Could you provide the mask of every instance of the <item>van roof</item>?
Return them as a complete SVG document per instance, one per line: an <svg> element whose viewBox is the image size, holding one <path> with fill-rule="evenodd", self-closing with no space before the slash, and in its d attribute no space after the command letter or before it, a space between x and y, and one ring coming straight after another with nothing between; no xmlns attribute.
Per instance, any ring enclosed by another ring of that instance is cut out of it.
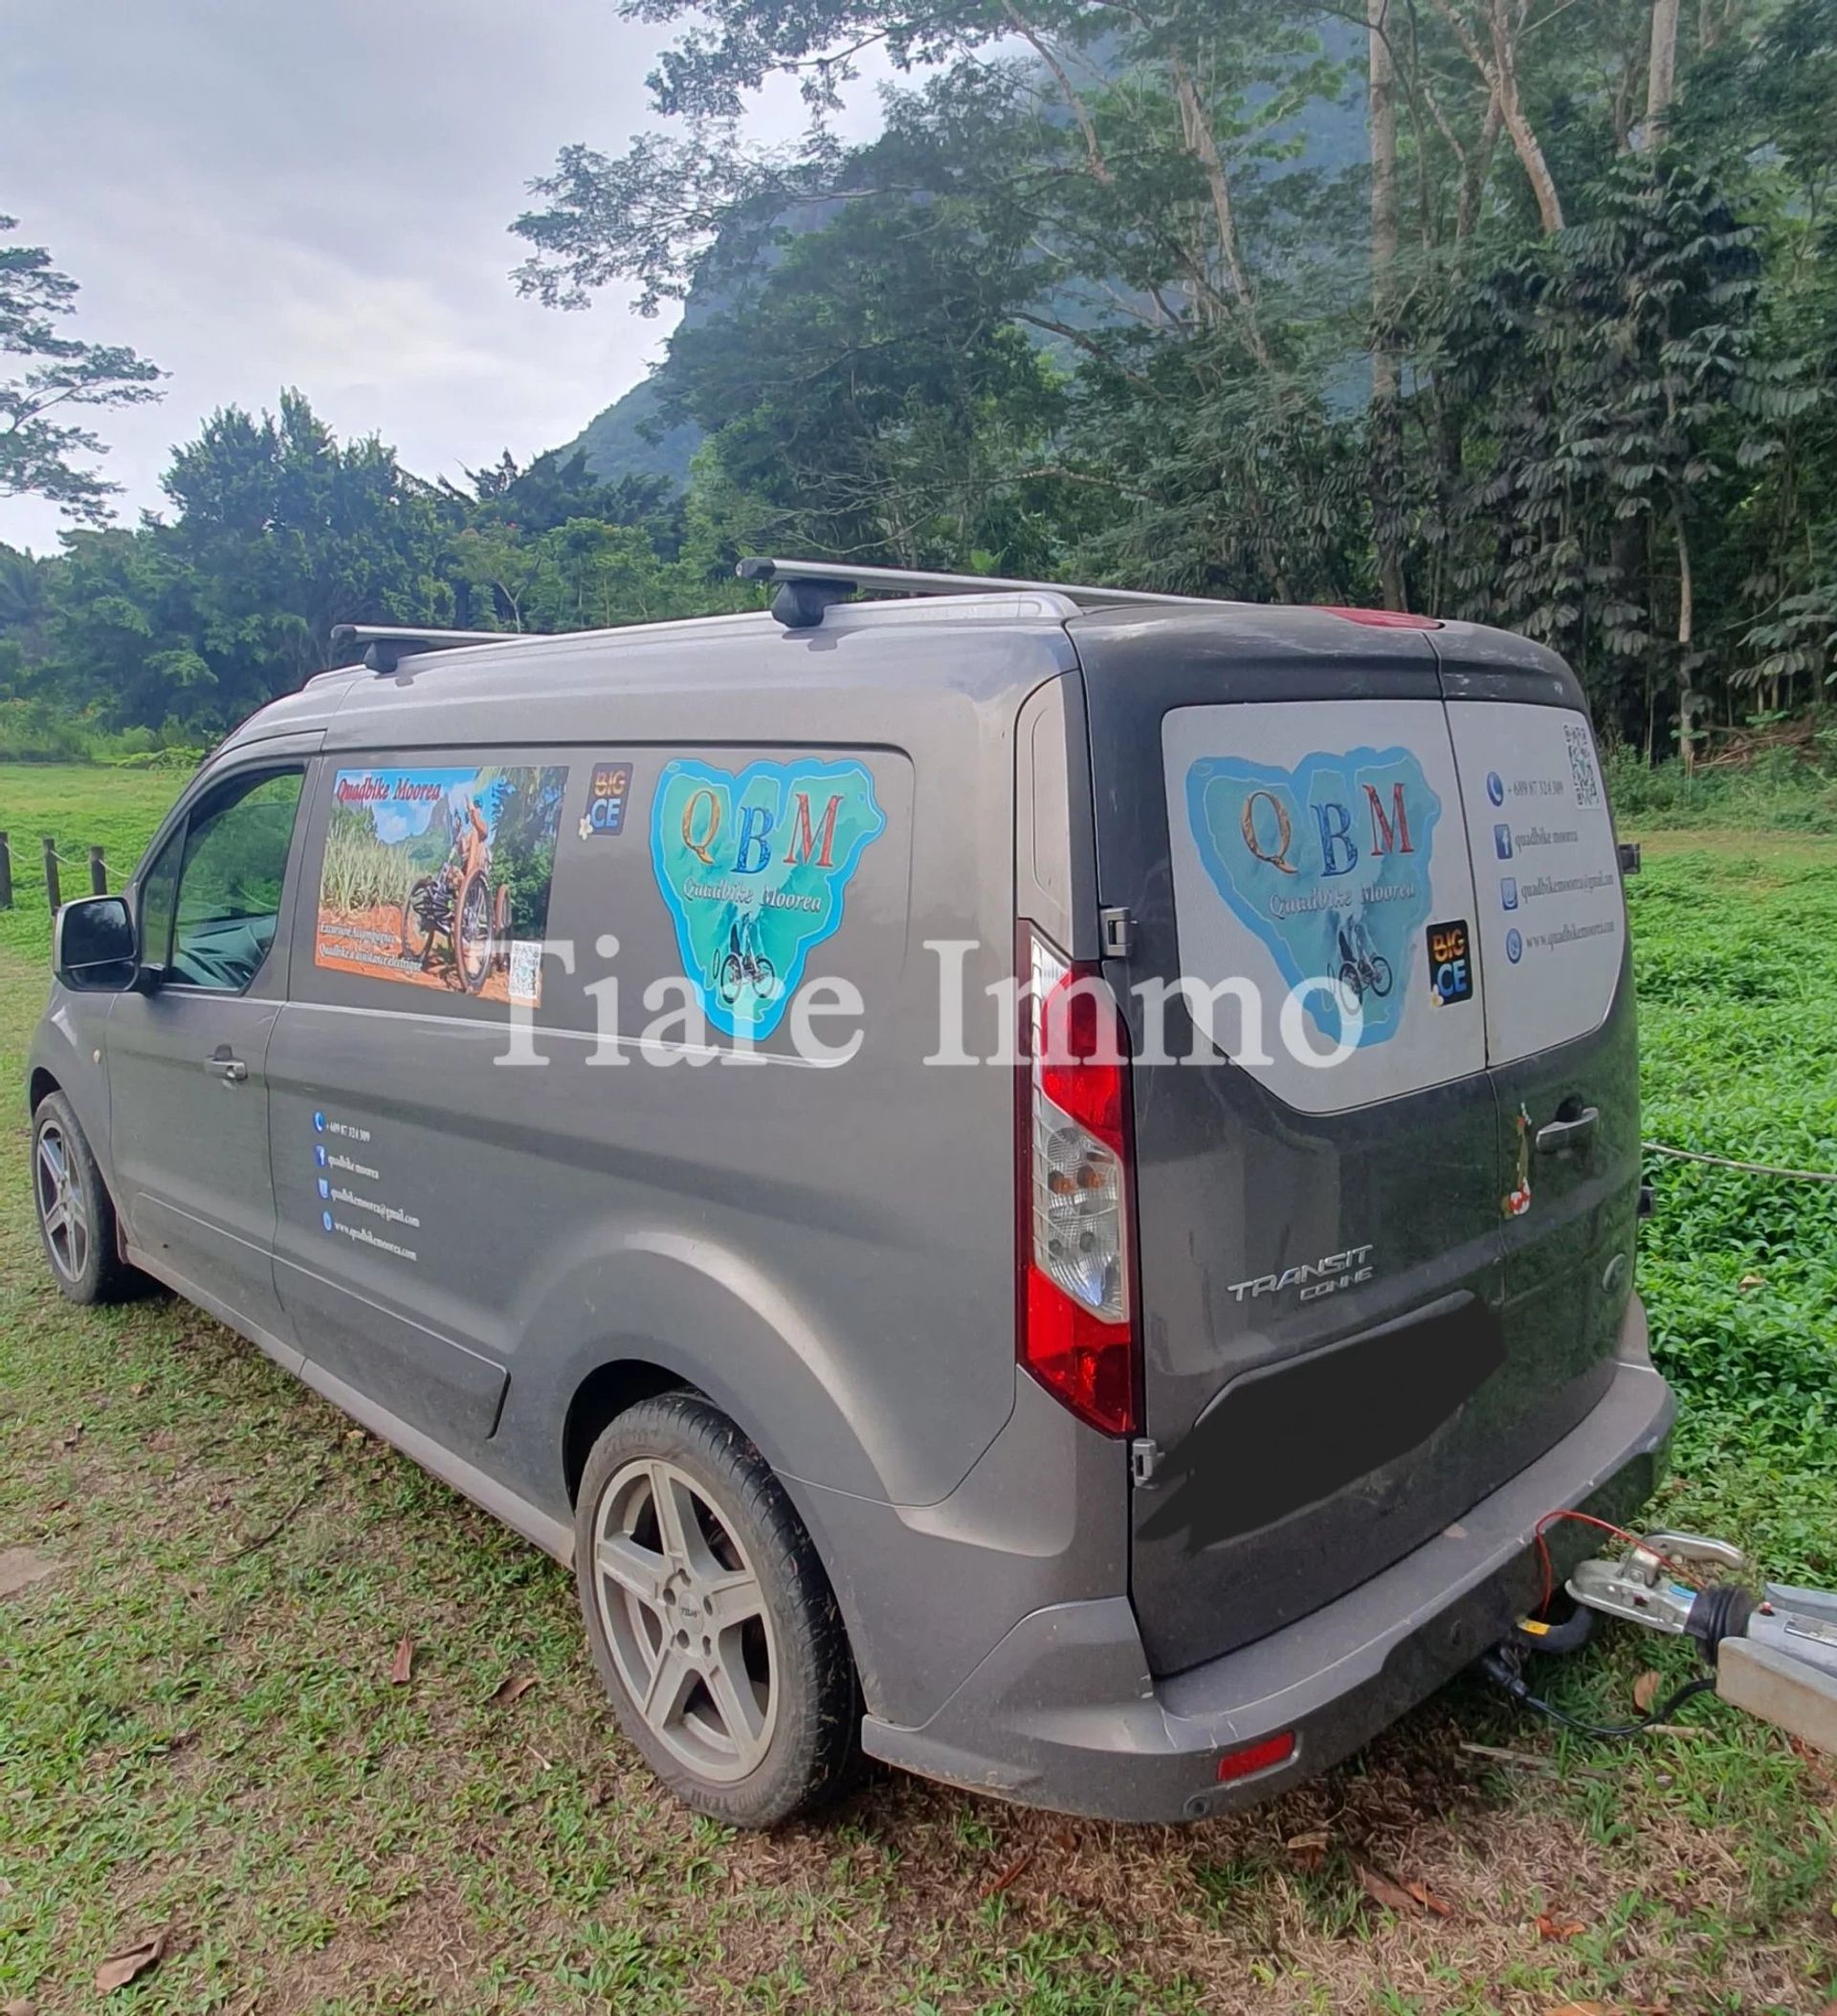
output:
<svg viewBox="0 0 1837 2016"><path fill-rule="evenodd" d="M710 689L765 703L777 698L791 716L818 703L820 722L782 721L779 735L830 740L857 710L836 706L842 693L948 694L985 702L1005 690L1021 693L1083 659L1090 669L1134 676L1172 661L1261 659L1275 677L1284 664L1317 676L1339 665L1465 668L1462 675L1543 685L1549 698L1579 704L1574 677L1554 654L1516 634L1451 621L1419 629L1372 625L1369 611L1218 601L1004 581L963 591L960 577L929 577L940 586L871 602L826 601L816 620L791 625L765 609L542 635L345 626L348 641L377 655L375 665L348 665L319 674L242 722L225 746L365 720L374 735L380 715L439 708L441 741L510 732L524 740L605 739L604 703L610 689L631 704ZM600 711L600 724L588 726L584 705ZM498 719L488 722L479 713L489 698ZM873 654L848 647L873 636ZM636 720L617 731L637 736Z"/></svg>

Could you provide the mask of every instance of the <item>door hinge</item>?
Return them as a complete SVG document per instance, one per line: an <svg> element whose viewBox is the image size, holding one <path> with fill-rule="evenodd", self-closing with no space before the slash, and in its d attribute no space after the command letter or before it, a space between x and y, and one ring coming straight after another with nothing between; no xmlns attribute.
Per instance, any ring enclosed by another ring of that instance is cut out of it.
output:
<svg viewBox="0 0 1837 2016"><path fill-rule="evenodd" d="M1157 1443L1151 1438L1138 1438L1130 1443L1130 1464L1132 1482L1135 1487L1144 1489L1152 1488L1162 1453Z"/></svg>
<svg viewBox="0 0 1837 2016"><path fill-rule="evenodd" d="M1126 959L1132 955L1135 934L1134 919L1129 910L1123 907L1109 907L1099 911L1101 955L1107 959Z"/></svg>

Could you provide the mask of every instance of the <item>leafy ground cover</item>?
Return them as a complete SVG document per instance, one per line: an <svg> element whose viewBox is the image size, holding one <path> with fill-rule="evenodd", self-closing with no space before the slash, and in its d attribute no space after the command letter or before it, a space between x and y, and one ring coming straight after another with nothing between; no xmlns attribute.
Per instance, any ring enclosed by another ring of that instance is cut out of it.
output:
<svg viewBox="0 0 1837 2016"><path fill-rule="evenodd" d="M1715 1704L1693 1704L1690 1730L1622 1750L1545 1731L1462 1681L1345 1766L1269 1808L1187 1829L1125 1829L1021 1812L905 1779L874 1777L826 1825L746 1838L692 1819L656 1792L617 1734L583 1650L570 1582L550 1563L330 1410L210 1320L164 1297L105 1313L69 1309L46 1279L29 1213L23 1109L15 1103L0 1175L0 1550L27 1549L55 1571L0 1604L0 2001L28 1998L44 2015L100 2007L94 1978L111 1955L163 1938L162 1957L105 2005L120 2010L330 2016L433 2011L913 2011L915 2016L1138 2016L1138 2012L1550 2012L1580 2002L1620 2011L1819 2011L1837 1991L1837 1773ZM1641 1279L1686 1421L1662 1517L1745 1539L1774 1569L1837 1581L1833 1189L1657 1160ZM1643 995L1649 1137L1716 1155L1837 1168L1837 842L1719 831L1663 835L1632 889ZM0 825L35 833L54 816L126 865L175 785L133 774L0 769ZM1537 1677L1576 1713L1625 1716L1643 1669L1684 1677L1684 1656L1617 1634ZM23 1048L44 994L42 909L0 915L0 1084L19 1085Z"/></svg>

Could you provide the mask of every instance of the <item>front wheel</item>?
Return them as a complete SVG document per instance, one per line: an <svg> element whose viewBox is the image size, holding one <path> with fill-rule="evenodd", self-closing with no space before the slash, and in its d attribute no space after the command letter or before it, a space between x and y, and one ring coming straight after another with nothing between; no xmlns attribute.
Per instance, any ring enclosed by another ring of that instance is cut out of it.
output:
<svg viewBox="0 0 1837 2016"><path fill-rule="evenodd" d="M1387 960L1381 955L1373 954L1370 963L1370 989L1380 999L1387 997L1392 988L1393 975L1391 966Z"/></svg>
<svg viewBox="0 0 1837 2016"><path fill-rule="evenodd" d="M61 1093L52 1093L41 1101L33 1119L33 1166L35 1213L42 1243L57 1287L67 1298L81 1305L127 1300L144 1279L119 1256L113 1205L75 1112Z"/></svg>
<svg viewBox="0 0 1837 2016"><path fill-rule="evenodd" d="M432 887L431 879L423 876L412 885L402 906L400 933L401 955L405 961L425 962L432 934L422 914L423 907L428 900Z"/></svg>
<svg viewBox="0 0 1837 2016"><path fill-rule="evenodd" d="M729 953L721 964L719 987L719 997L724 1006L732 1006L738 999L743 980L743 968L739 956Z"/></svg>
<svg viewBox="0 0 1837 2016"><path fill-rule="evenodd" d="M734 1423L699 1396L675 1392L633 1406L603 1431L586 1465L576 1511L575 1566L589 1647L624 1731L660 1778L695 1809L732 1825L768 1828L808 1810L838 1791L854 1764L860 1710L853 1666L838 1607L814 1549L774 1473Z"/></svg>

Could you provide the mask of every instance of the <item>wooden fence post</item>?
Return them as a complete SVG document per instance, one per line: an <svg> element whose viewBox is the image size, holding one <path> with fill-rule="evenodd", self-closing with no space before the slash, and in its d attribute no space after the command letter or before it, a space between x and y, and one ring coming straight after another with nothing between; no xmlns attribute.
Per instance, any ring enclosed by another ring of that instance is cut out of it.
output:
<svg viewBox="0 0 1837 2016"><path fill-rule="evenodd" d="M92 894L102 895L107 893L107 883L104 848L100 845L92 845L88 850L88 860L90 882Z"/></svg>
<svg viewBox="0 0 1837 2016"><path fill-rule="evenodd" d="M10 847L10 833L0 829L0 909L11 909L12 905L12 878Z"/></svg>
<svg viewBox="0 0 1837 2016"><path fill-rule="evenodd" d="M55 837L47 835L42 839L46 888L49 907L54 917L61 905L61 897Z"/></svg>

